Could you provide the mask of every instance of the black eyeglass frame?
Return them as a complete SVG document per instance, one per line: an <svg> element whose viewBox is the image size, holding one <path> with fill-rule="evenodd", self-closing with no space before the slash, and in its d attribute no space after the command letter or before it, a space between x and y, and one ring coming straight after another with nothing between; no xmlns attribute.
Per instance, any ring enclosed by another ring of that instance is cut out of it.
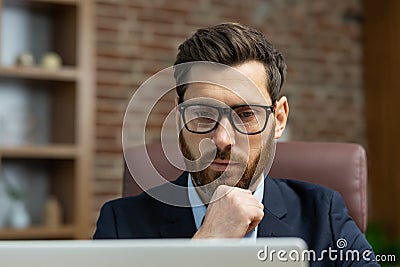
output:
<svg viewBox="0 0 400 267"><path fill-rule="evenodd" d="M269 112L274 113L275 109L275 105L267 106L269 105L252 104L248 104L238 105L230 107L221 107L205 104L199 103L194 104L179 104L178 109L181 114L185 127L189 132L199 134L206 134L211 132L218 127L223 116L226 114L231 124L236 131L242 134L249 135L255 135L260 133L264 131L266 127L268 120L269 114L267 114L267 118L262 128L258 132L250 133L244 132L237 128L237 127L233 120L232 115L235 109L243 107L260 107L266 110L266 112L271 111ZM218 110L218 117L214 127L209 130L203 132L193 131L188 128L185 116L185 109L191 106L195 106L199 106L197 105L203 106L210 107Z"/></svg>

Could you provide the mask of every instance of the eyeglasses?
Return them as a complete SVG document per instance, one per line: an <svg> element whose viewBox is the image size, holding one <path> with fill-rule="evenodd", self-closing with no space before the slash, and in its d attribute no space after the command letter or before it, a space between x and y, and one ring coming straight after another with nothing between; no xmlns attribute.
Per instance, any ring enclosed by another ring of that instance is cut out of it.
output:
<svg viewBox="0 0 400 267"><path fill-rule="evenodd" d="M204 104L181 104L178 108L181 114L186 129L190 132L200 134L205 134L210 132L217 128L221 120L223 115L227 114L230 122L234 129L243 134L250 135L258 134L265 130L269 115L274 112L274 106L256 105L257 104L247 105L240 105L232 107L220 107Z"/></svg>

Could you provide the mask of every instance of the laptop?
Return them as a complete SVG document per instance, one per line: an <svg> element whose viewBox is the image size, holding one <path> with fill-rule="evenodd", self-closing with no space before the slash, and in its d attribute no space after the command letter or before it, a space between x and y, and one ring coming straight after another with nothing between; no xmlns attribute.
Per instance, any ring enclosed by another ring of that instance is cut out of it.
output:
<svg viewBox="0 0 400 267"><path fill-rule="evenodd" d="M77 267L81 266L88 267L133 267L137 266L142 267L205 267L223 266L236 267L268 266L287 267L303 267L308 266L307 260L301 258L302 251L306 250L306 244L301 238L260 238L255 241L240 239L209 239L199 240L177 239L119 240L53 241L0 241L0 256L1 266L12 267Z"/></svg>

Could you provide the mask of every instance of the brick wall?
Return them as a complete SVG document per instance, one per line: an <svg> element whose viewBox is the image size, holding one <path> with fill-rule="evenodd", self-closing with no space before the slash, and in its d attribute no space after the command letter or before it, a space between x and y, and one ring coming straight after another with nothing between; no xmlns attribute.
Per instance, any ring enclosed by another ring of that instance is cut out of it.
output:
<svg viewBox="0 0 400 267"><path fill-rule="evenodd" d="M196 0L171 1L161 0L156 1L138 0L97 0L95 7L97 22L97 105L93 221L97 219L99 208L106 200L120 196L123 161L121 149L121 128L125 109L136 88L153 74L173 64L178 44L194 32L197 28L226 21L233 21L256 27L266 33L269 38L286 56L288 67L288 80L283 91L288 97L290 106L289 131L286 137L292 140L347 141L365 144L364 99L362 79L362 46L361 42L362 26L362 9L361 0L338 1L332 0L319 1L305 0ZM149 140L158 138L157 123L174 103L170 94L158 107L150 127Z"/></svg>

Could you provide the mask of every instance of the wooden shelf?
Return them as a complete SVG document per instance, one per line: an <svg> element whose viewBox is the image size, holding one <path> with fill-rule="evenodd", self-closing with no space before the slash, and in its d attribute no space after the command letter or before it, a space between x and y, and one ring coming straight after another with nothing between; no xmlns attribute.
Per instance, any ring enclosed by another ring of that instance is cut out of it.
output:
<svg viewBox="0 0 400 267"><path fill-rule="evenodd" d="M53 159L67 159L76 157L77 153L76 147L72 145L51 145L49 146L32 146L10 147L0 147L0 156L4 158L32 158Z"/></svg>
<svg viewBox="0 0 400 267"><path fill-rule="evenodd" d="M33 2L40 2L38 3L42 2L46 3L63 4L76 5L78 2L78 0L30 0Z"/></svg>
<svg viewBox="0 0 400 267"><path fill-rule="evenodd" d="M18 229L6 228L0 229L0 240L14 239L70 239L74 237L74 227L67 225L68 226L52 227L46 227L42 226L34 227L23 229Z"/></svg>
<svg viewBox="0 0 400 267"><path fill-rule="evenodd" d="M62 204L63 218L67 224L56 228L50 228L43 226L20 230L10 229L0 229L0 239L87 239L91 225L91 184L93 172L93 128L95 124L95 105L94 76L95 66L92 53L95 45L95 39L93 35L94 23L93 1L79 0L0 0L0 15L2 28L6 30L0 32L0 45L2 49L0 56L0 92L5 91L0 97L8 97L8 91L17 90L18 99L28 99L27 104L20 104L29 111L20 111L28 115L32 111L32 117L27 117L32 123L32 144L17 146L6 145L0 147L0 171L11 166L21 167L21 170L34 171L48 184L49 195L54 195ZM30 51L38 61L44 53L53 51L61 56L63 64L60 69L50 70L37 65L32 67L12 66L21 51ZM33 140L50 140L44 144L35 144ZM34 139L36 133L43 133L43 138ZM16 110L20 107L14 104ZM37 34L30 33L37 30Z"/></svg>
<svg viewBox="0 0 400 267"><path fill-rule="evenodd" d="M72 67L63 67L58 70L48 70L43 68L37 67L10 67L0 66L0 77L12 77L16 78L35 79L43 80L62 81L77 81L77 72L76 68Z"/></svg>
<svg viewBox="0 0 400 267"><path fill-rule="evenodd" d="M9 5L26 7L27 6L31 6L34 4L41 4L46 5L50 4L69 5L76 5L82 0L28 0L30 1L22 0L4 0L5 4Z"/></svg>

